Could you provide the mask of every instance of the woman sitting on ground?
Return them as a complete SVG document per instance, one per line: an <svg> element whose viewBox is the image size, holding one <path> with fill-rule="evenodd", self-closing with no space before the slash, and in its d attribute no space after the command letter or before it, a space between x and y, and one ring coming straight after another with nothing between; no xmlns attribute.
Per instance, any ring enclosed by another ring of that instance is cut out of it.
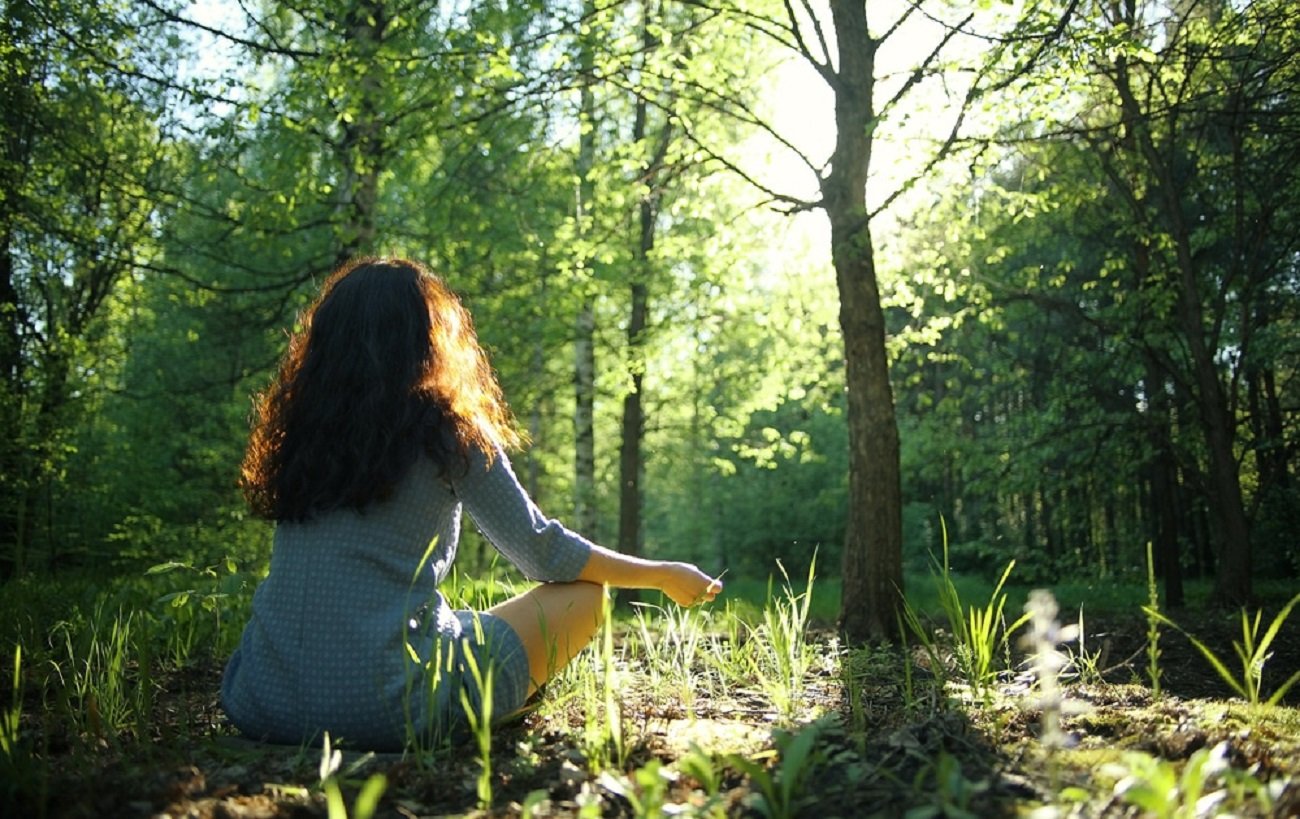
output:
<svg viewBox="0 0 1300 819"><path fill-rule="evenodd" d="M482 708L479 680L491 680L493 718L507 718L591 640L604 612L602 586L659 590L682 606L712 600L722 586L691 564L633 558L595 545L542 514L516 478L504 448L518 444L500 390L465 309L444 284L420 264L406 260L360 260L336 271L304 314L273 384L261 395L241 477L252 511L276 522L269 574L255 592L250 620L224 674L221 699L231 720L247 737L282 743L318 743L325 732L355 747L381 751L434 743L465 733L467 708ZM539 585L484 612L453 610L438 590L456 556L463 508L504 557Z"/></svg>

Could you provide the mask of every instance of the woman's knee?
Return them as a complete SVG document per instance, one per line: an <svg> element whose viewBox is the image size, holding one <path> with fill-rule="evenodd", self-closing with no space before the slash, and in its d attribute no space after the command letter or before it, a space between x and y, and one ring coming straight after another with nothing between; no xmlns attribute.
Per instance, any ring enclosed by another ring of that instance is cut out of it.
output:
<svg viewBox="0 0 1300 819"><path fill-rule="evenodd" d="M577 581L570 583L549 583L538 586L493 608L490 612L503 619L515 630L526 650L534 687L545 681L563 666L587 644L599 628L605 611L603 586Z"/></svg>
<svg viewBox="0 0 1300 819"><path fill-rule="evenodd" d="M574 605L593 612L597 622L604 620L606 595L604 586L583 581L574 581L562 585L566 587L566 592L571 595Z"/></svg>

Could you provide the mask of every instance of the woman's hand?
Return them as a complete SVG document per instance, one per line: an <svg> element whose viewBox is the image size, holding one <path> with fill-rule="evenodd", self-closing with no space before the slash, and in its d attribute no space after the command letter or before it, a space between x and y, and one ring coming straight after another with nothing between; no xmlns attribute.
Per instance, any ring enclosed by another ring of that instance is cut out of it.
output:
<svg viewBox="0 0 1300 819"><path fill-rule="evenodd" d="M686 563L669 562L662 565L659 589L680 606L689 607L700 603L711 602L723 588L722 582L700 571L696 566Z"/></svg>

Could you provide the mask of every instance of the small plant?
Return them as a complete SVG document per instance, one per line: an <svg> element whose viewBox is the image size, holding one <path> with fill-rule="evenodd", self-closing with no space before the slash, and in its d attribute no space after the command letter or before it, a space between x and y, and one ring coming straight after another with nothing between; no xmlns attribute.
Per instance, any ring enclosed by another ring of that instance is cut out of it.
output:
<svg viewBox="0 0 1300 819"><path fill-rule="evenodd" d="M348 813L341 788L339 771L342 761L342 755L340 751L331 747L330 735L325 733L319 769L320 784L326 799L327 815L330 819L348 819ZM366 779L353 803L352 819L371 819L375 814L380 799L387 786L387 778L381 773L377 773ZM362 764L366 757L356 764Z"/></svg>
<svg viewBox="0 0 1300 819"><path fill-rule="evenodd" d="M757 788L755 808L770 819L785 819L797 815L801 800L800 785L819 760L818 744L824 725L820 722L813 722L795 734L781 734L777 737L775 750L752 759L733 753L726 757L728 763L747 776ZM779 762L772 769L760 764L759 759L776 757Z"/></svg>
<svg viewBox="0 0 1300 819"><path fill-rule="evenodd" d="M486 669L481 669L468 638L462 647L466 665L479 692L479 708L474 708L472 699L466 689L462 687L460 694L461 703L479 754L480 772L476 782L476 791L481 811L490 811L493 793L492 784L492 761L491 754L494 670L490 661ZM476 619L475 623L478 639L482 642L481 627Z"/></svg>
<svg viewBox="0 0 1300 819"><path fill-rule="evenodd" d="M706 800L705 808L716 805L722 782L722 776L713 756L704 752L696 744L691 743L688 752L677 760L676 766L680 773L696 781L700 785Z"/></svg>
<svg viewBox="0 0 1300 819"><path fill-rule="evenodd" d="M1089 651L1086 642L1086 633L1083 609L1080 606L1077 627L1078 650L1069 650L1069 657L1067 669L1073 672L1077 677L1078 681L1086 685L1098 685L1104 683L1104 676L1102 664L1107 653L1105 642L1102 648L1096 651Z"/></svg>
<svg viewBox="0 0 1300 819"><path fill-rule="evenodd" d="M753 651L745 655L750 665L750 672L758 681L780 714L788 720L794 720L801 705L805 677L812 662L812 651L806 640L809 611L813 590L816 559L810 563L805 589L802 593L795 593L784 567L778 560L778 566L784 579L782 598L774 597L770 584L762 622L749 636Z"/></svg>
<svg viewBox="0 0 1300 819"><path fill-rule="evenodd" d="M1038 696L1035 704L1041 712L1041 742L1049 749L1061 748L1067 744L1067 737L1061 729L1061 717L1065 710L1065 699L1060 683L1062 672L1068 667L1069 659L1057 648L1060 644L1072 641L1078 637L1078 626L1062 627L1057 620L1058 606L1052 592L1045 590L1033 590L1025 606L1029 618L1029 628L1021 642L1030 652L1029 662L1038 687Z"/></svg>
<svg viewBox="0 0 1300 819"><path fill-rule="evenodd" d="M538 814L539 809L543 809L548 801L549 791L545 789L539 789L531 792L526 796L522 803L520 810L521 819L534 819Z"/></svg>
<svg viewBox="0 0 1300 819"><path fill-rule="evenodd" d="M1144 608L1147 618L1147 672L1151 687L1153 697L1157 699L1161 697L1161 681L1162 671L1160 667L1159 626L1164 619L1159 610L1159 598L1155 575L1152 545L1148 540L1146 547L1147 581L1148 605Z"/></svg>
<svg viewBox="0 0 1300 819"><path fill-rule="evenodd" d="M910 708L916 704L914 681L912 671L912 653L905 637L909 631L916 638L919 648L923 650L931 671L941 685L946 682L947 667L937 641L932 633L921 620L920 615L904 597L900 616L901 620L900 632L903 636L904 687L905 703ZM904 623L907 629L901 628Z"/></svg>
<svg viewBox="0 0 1300 819"><path fill-rule="evenodd" d="M1014 559L1008 563L992 592L988 603L982 607L965 606L950 571L948 537L945 523L941 518L943 553L942 563L935 562L937 571L932 571L940 604L952 634L957 664L972 693L988 702L997 676L996 664L999 652L1007 654L1009 638L1030 618L1027 613L1007 627L1004 616L1007 595L1003 588L1015 565ZM934 640L923 626L915 611L905 603L904 616L910 629L926 649L936 673L942 673L943 666Z"/></svg>
<svg viewBox="0 0 1300 819"><path fill-rule="evenodd" d="M1273 800L1268 788L1251 773L1232 769L1227 760L1228 742L1221 742L1211 748L1203 748L1192 755L1184 765L1180 774L1176 764L1141 752L1126 752L1121 762L1104 766L1103 773L1118 779L1113 789L1117 796L1155 819L1185 819L1229 813L1247 799L1253 797L1266 814L1271 809Z"/></svg>
<svg viewBox="0 0 1300 819"><path fill-rule="evenodd" d="M608 791L624 798L632 809L632 815L646 819L659 819L666 815L665 807L668 801L669 786L675 779L675 774L663 766L659 760L654 759L644 766L625 776L617 776L609 772L603 773L598 780L599 784Z"/></svg>
<svg viewBox="0 0 1300 819"><path fill-rule="evenodd" d="M12 769L18 756L19 730L22 702L21 668L22 662L21 643L15 649L14 656L12 700L10 705L0 713L0 754L3 754L5 766Z"/></svg>
<svg viewBox="0 0 1300 819"><path fill-rule="evenodd" d="M587 705L583 737L583 748L590 773L597 774L609 767L622 769L626 758L626 745L624 737L621 704L618 694L621 685L620 674L615 658L613 631L613 603L607 587L603 596L603 620L598 641L583 651L589 659L580 681L584 701Z"/></svg>
<svg viewBox="0 0 1300 819"><path fill-rule="evenodd" d="M1296 605L1300 603L1300 594L1296 594L1276 615L1261 638L1259 632L1262 620L1262 610L1257 611L1253 618L1243 609L1240 614L1243 640L1232 642L1241 667L1241 676L1236 676L1219 656L1204 643L1156 610L1144 606L1147 616L1179 631L1194 645L1231 689L1253 706L1265 702L1269 705L1276 705L1300 679L1300 670L1296 671L1264 701L1262 688L1265 666L1271 655L1270 648L1276 636Z"/></svg>
<svg viewBox="0 0 1300 819"><path fill-rule="evenodd" d="M860 756L865 754L865 749L867 730L867 722L866 707L863 700L863 687L856 667L870 660L870 649L848 649L841 658L841 683L849 701L849 729L856 742Z"/></svg>
<svg viewBox="0 0 1300 819"><path fill-rule="evenodd" d="M233 647L233 640L238 638L239 631L228 629L223 633L224 614L231 597L242 590L243 582L238 573L238 565L232 557L226 557L218 564L198 567L189 562L169 561L151 566L144 574L149 577L179 572L195 580L190 587L165 594L157 598L155 604L166 606L162 616L166 624L167 654L174 666L183 667L191 663L196 648L206 641L210 650L214 655Z"/></svg>
<svg viewBox="0 0 1300 819"><path fill-rule="evenodd" d="M975 798L989 789L988 781L973 781L966 778L960 760L941 749L934 761L921 768L912 784L913 793L925 794L923 804L912 808L906 814L909 819L929 819L941 817L948 819L977 819L981 814L971 809Z"/></svg>

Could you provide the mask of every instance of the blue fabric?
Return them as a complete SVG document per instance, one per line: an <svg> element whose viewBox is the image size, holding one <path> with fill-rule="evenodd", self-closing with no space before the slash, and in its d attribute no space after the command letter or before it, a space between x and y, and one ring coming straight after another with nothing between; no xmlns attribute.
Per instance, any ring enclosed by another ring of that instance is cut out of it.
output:
<svg viewBox="0 0 1300 819"><path fill-rule="evenodd" d="M281 522L276 528L269 572L254 594L251 618L224 672L222 702L234 725L248 737L283 743L318 743L326 730L334 741L369 750L397 750L411 741L434 742L463 733L468 721L460 698L463 689L477 713L481 695L468 662L471 653L483 678L491 667L494 717L502 719L522 707L528 691L528 662L521 640L509 625L491 614L452 610L436 587L447 577L456 555L463 508L498 550L533 581L574 581L588 560L592 544L541 513L517 479L504 452L498 451L491 462L475 451L467 475L447 482L429 459L420 457L387 500L359 510L336 510L302 523Z"/></svg>

